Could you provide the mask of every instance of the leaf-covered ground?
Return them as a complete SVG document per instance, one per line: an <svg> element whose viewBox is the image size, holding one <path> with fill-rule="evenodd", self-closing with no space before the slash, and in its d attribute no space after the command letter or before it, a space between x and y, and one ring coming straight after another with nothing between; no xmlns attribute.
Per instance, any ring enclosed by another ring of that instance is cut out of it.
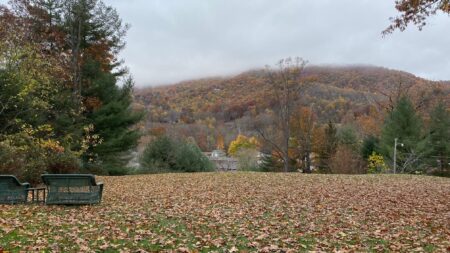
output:
<svg viewBox="0 0 450 253"><path fill-rule="evenodd" d="M388 175L366 176L238 173L207 173L203 174L175 174L117 177L99 177L105 184L104 198L100 205L79 207L31 205L0 205L0 247L12 251L84 252L157 252L161 251L188 252L340 252L450 252L450 179L419 176L398 176Z"/></svg>

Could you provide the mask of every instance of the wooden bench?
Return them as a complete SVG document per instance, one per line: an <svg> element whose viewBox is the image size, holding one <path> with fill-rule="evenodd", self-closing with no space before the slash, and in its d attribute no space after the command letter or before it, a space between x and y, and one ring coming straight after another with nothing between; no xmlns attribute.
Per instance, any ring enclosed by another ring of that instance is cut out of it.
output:
<svg viewBox="0 0 450 253"><path fill-rule="evenodd" d="M101 202L103 187L103 182L96 183L94 175L88 174L43 174L41 177L47 188L47 197L45 203L48 204L76 205L91 204L97 204Z"/></svg>
<svg viewBox="0 0 450 253"><path fill-rule="evenodd" d="M20 183L18 179L12 175L0 175L0 204L10 204L25 203L27 202L28 188L30 187L29 183Z"/></svg>

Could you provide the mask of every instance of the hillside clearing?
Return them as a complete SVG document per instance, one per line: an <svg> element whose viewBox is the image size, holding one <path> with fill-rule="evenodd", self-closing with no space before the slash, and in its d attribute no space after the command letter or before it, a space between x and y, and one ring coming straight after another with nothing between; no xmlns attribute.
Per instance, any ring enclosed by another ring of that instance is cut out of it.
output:
<svg viewBox="0 0 450 253"><path fill-rule="evenodd" d="M177 250L181 252L259 252L338 251L349 251L444 252L450 249L450 180L445 178L401 175L368 175L360 176L242 173L203 173L199 174L170 174L117 177L97 177L106 184L103 201L100 205L76 207L31 205L0 205L0 246L6 250L19 251L81 252L102 251L147 252Z"/></svg>

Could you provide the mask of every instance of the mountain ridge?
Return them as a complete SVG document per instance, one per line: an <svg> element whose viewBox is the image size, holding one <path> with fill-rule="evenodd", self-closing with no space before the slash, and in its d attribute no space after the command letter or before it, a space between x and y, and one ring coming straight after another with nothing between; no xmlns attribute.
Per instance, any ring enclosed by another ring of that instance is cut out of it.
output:
<svg viewBox="0 0 450 253"><path fill-rule="evenodd" d="M248 106L258 103L264 107L271 106L266 104L267 100L266 94L270 89L264 79L265 70L260 69L252 69L230 77L208 77L184 81L169 85L136 89L135 96L137 102L145 107L161 106L162 108L171 109L179 112L186 108L190 108L195 111L217 111L226 104L230 107L239 105L243 106L247 104ZM332 91L341 95L348 93L368 93L374 96L389 93L396 89L399 84L418 89L425 89L441 87L446 91L450 86L450 81L430 81L407 72L372 66L361 66L315 66L307 67L304 72L304 76L315 76L317 80L313 83L316 89L310 89L308 96L326 96L325 92L327 87ZM317 88L322 87L321 93Z"/></svg>
<svg viewBox="0 0 450 253"><path fill-rule="evenodd" d="M254 134L251 127L252 123L258 115L264 115L269 110L273 110L276 102L271 94L271 88L265 78L266 70L258 69L253 69L234 76L226 77L210 77L184 81L172 85L137 89L134 94L136 108L146 110L146 121L140 126L145 133L163 129L184 137L193 137L203 150L211 150L215 145L206 145L205 136L224 136L226 144L230 142L240 133L250 135ZM299 107L309 107L313 110L319 124L324 124L331 121L337 124L354 124L361 128L362 134L370 134L380 130L384 113L401 94L407 95L417 104L417 108L424 116L428 115L429 111L437 102L443 100L450 109L450 82L439 82L427 80L406 72L379 67L355 66L341 66L335 67L312 66L305 69L304 77L313 76L314 81L304 89L297 103Z"/></svg>

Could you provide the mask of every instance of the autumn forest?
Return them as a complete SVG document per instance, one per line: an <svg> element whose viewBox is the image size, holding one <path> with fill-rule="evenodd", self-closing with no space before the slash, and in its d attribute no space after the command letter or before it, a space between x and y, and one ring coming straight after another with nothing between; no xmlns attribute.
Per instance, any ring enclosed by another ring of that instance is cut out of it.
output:
<svg viewBox="0 0 450 253"><path fill-rule="evenodd" d="M335 132L336 144L334 153L343 146L350 142L355 152L352 160L358 157L361 163L353 169L347 168L337 172L367 173L367 160L372 152L377 152L375 148L376 144L382 136L385 120L396 108L399 101L403 98L407 98L414 112L423 124L420 135L424 138L433 120L433 109L441 105L449 109L450 87L446 82L429 81L405 72L370 66L321 67L312 65L305 67L300 77L304 81L300 96L294 97L290 128L292 132L292 142L289 147L290 159L293 164L290 170L302 170L305 166L299 158L305 150L304 144L310 145L309 152L320 154L327 144L326 129L331 125ZM179 138L193 138L202 150L211 151L217 148L228 150L230 143L240 135L262 139L258 131L261 127L271 127L274 123L271 119L277 111L277 98L271 85L267 80L267 69L249 71L233 77L210 78L188 81L164 87L136 89L134 108L148 111L145 118L140 124L140 128L149 133L140 140L145 144L156 136L163 134L173 135ZM270 144L261 139L258 149L269 154L279 155ZM320 156L313 161L316 168L320 160ZM393 144L393 139L387 142ZM304 143L305 139L311 144ZM421 161L426 161L422 156Z"/></svg>

